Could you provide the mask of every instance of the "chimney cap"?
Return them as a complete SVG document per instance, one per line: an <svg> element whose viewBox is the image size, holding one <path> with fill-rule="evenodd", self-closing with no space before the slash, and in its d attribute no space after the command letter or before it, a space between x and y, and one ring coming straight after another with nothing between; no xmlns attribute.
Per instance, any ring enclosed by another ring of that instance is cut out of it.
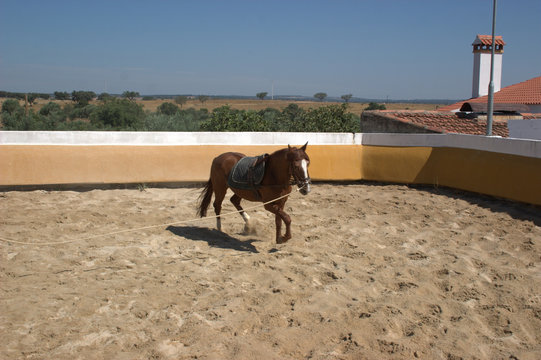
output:
<svg viewBox="0 0 541 360"><path fill-rule="evenodd" d="M483 45L488 46L492 45L492 36L490 35L481 35L477 34L476 38L472 44L473 46L478 45ZM503 46L507 44L503 41L503 39L501 35L499 36L495 36L495 44L501 46Z"/></svg>

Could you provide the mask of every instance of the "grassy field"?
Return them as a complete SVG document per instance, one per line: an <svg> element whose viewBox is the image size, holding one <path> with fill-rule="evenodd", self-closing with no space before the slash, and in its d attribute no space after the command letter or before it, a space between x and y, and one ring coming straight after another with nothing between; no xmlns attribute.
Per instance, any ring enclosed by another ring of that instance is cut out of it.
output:
<svg viewBox="0 0 541 360"><path fill-rule="evenodd" d="M198 109L205 108L211 111L216 108L227 105L234 109L245 110L262 110L268 108L275 108L281 110L293 102L303 109L314 108L335 104L342 104L337 102L301 101L280 100L238 99L210 99L203 103L196 99L189 99L182 107L182 109L193 108ZM433 111L444 104L395 103L384 104L388 110L422 110ZM164 102L175 102L172 100L164 100L160 99L152 100L145 100L137 99L137 103L142 104L145 110L153 112ZM349 103L349 112L359 115L369 105L366 103ZM49 100L38 99L34 104L28 107L35 111L39 111L43 105L47 104ZM66 104L73 103L72 101L65 101L53 100L53 102L59 103L62 107ZM7 99L3 98L0 101L0 106ZM100 102L95 100L90 103L98 104ZM24 106L24 101L20 101L21 106Z"/></svg>
<svg viewBox="0 0 541 360"><path fill-rule="evenodd" d="M268 108L274 108L282 110L293 102L303 109L314 108L335 104L342 104L338 102L300 101L280 100L223 99L210 99L203 103L196 99L192 99L182 106L183 109L190 108L200 109L205 108L211 111L216 108L227 105L234 109L245 110L262 110ZM396 103L390 103L385 106L390 110L406 109L411 110L436 110L442 104L418 104ZM145 110L156 111L157 107L164 102L173 102L173 100L137 100L144 106ZM366 103L349 103L349 111L359 115L369 105Z"/></svg>

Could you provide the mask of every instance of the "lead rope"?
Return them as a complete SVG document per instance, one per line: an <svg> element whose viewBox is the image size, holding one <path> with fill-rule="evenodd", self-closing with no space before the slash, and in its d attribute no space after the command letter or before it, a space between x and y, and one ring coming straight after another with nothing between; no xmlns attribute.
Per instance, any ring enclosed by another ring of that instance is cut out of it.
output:
<svg viewBox="0 0 541 360"><path fill-rule="evenodd" d="M147 226L136 228L120 230L102 234L94 235L62 241L54 242L23 242L0 237L0 242L17 244L22 245L47 246L58 245L81 241L114 235L124 233L133 232L155 228L162 227L191 223L216 218L219 216L215 215L213 216L209 216L202 218L198 218L175 222ZM242 211L250 210L264 206L289 196L291 192L267 202L243 209ZM240 213L241 211L232 211L230 212L218 215L221 217ZM304 187L304 185L296 189L297 192Z"/></svg>

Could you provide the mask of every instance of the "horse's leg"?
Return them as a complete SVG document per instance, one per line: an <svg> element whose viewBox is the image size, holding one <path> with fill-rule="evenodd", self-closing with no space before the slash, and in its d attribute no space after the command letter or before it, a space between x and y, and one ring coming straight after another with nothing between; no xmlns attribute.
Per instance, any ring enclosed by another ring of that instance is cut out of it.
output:
<svg viewBox="0 0 541 360"><path fill-rule="evenodd" d="M230 200L235 207L240 213L245 222L245 226L244 230L247 234L248 233L254 232L250 225L250 219L249 215L245 212L240 204L242 199L241 198L241 197L236 194L234 194L231 198Z"/></svg>
<svg viewBox="0 0 541 360"><path fill-rule="evenodd" d="M288 214L283 211L284 202L277 203L279 204L273 203L265 205L265 209L274 214L275 214L276 234L276 243L280 244L288 241L291 237L291 232L290 228L291 220ZM281 236L281 224L283 220L286 226L286 232L284 236Z"/></svg>
<svg viewBox="0 0 541 360"><path fill-rule="evenodd" d="M224 198L226 194L227 188L223 187L217 187L219 188L214 188L214 191L215 199L213 204L216 216L216 220L217 228L220 232L221 230L221 220L220 216L222 203Z"/></svg>
<svg viewBox="0 0 541 360"><path fill-rule="evenodd" d="M288 240L292 237L291 233L291 229L290 224L291 226L291 219L289 215L283 211L283 208L285 204L282 204L279 213L286 226L286 231L284 237L282 238L283 242L289 241Z"/></svg>

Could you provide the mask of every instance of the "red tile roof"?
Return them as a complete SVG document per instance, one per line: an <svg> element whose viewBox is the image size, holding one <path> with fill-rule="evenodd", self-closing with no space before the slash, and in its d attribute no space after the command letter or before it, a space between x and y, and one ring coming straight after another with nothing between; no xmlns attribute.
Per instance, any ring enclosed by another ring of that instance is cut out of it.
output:
<svg viewBox="0 0 541 360"><path fill-rule="evenodd" d="M493 105L493 111L496 113L501 112L514 113L518 113L520 114L525 113L529 113L530 109L528 105L512 103L511 104L505 103L495 102ZM485 102L465 102L460 109L460 111L465 112L484 113L488 113L488 104Z"/></svg>
<svg viewBox="0 0 541 360"><path fill-rule="evenodd" d="M491 45L492 43L492 35L477 35L476 39L472 45L474 45L480 43L484 45ZM495 36L495 41L496 45L505 45L505 43L503 40L502 36Z"/></svg>
<svg viewBox="0 0 541 360"><path fill-rule="evenodd" d="M479 135L486 135L486 119L484 120L473 118L469 118L461 114L455 113L447 113L428 111L408 111L385 110L383 111L376 111L378 116L389 120L402 122L428 130L440 133L455 133ZM496 120L493 124L492 132L494 136L508 137L508 130L506 122L500 122Z"/></svg>
<svg viewBox="0 0 541 360"><path fill-rule="evenodd" d="M440 112L445 112L458 111L467 100L465 100L456 103L440 107L437 110Z"/></svg>
<svg viewBox="0 0 541 360"><path fill-rule="evenodd" d="M535 105L541 105L541 76L540 76L512 85L508 86L494 93L494 103L516 104ZM451 111L459 109L465 102L476 103L486 103L488 100L488 96L483 96L481 97L462 101L458 103L439 108L438 111Z"/></svg>
<svg viewBox="0 0 541 360"><path fill-rule="evenodd" d="M536 105L541 104L541 76L522 82L508 86L494 93L494 103L511 103L531 105ZM481 97L469 100L468 102L488 102L488 96Z"/></svg>

